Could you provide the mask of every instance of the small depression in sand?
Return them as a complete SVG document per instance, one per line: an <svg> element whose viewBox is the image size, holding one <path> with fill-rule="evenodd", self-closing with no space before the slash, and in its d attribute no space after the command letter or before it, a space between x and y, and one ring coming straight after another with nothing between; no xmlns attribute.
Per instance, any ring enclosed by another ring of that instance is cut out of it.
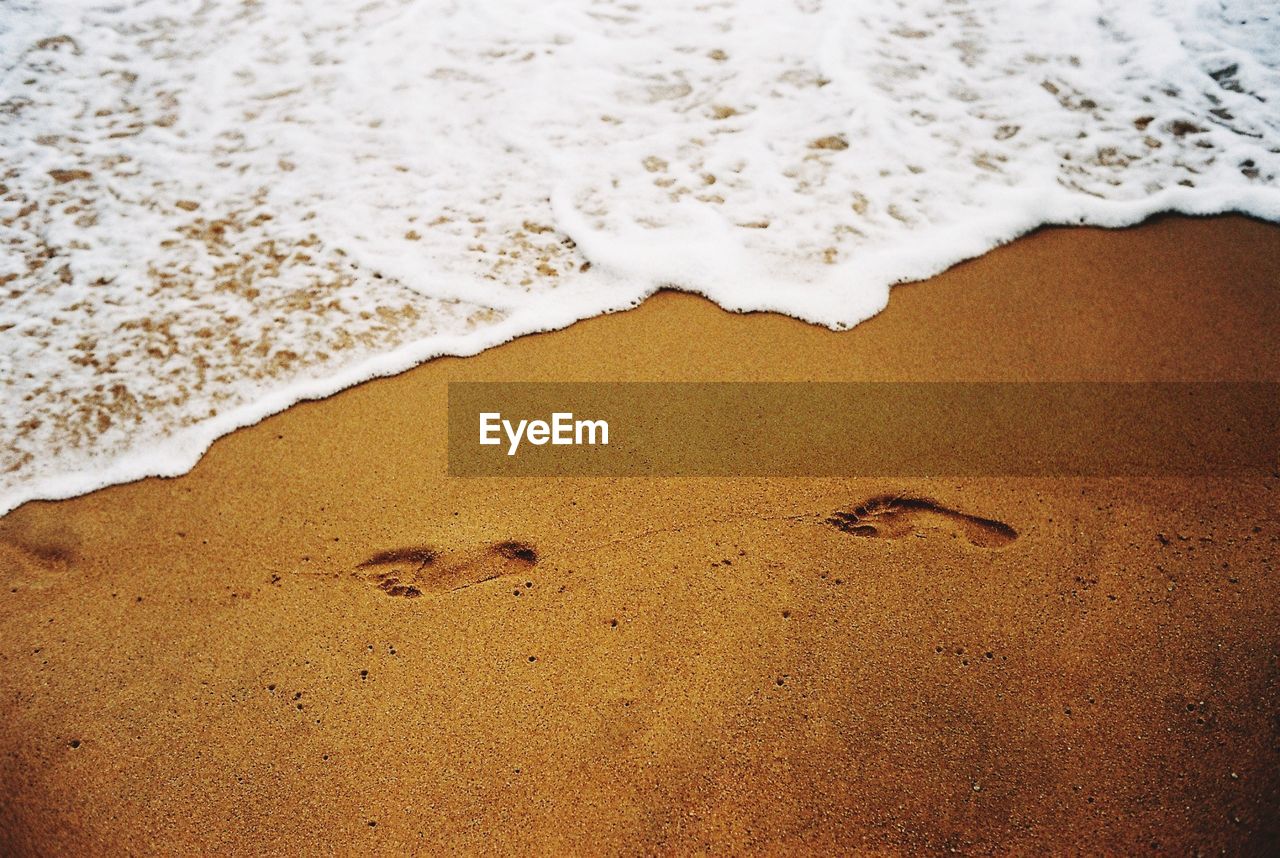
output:
<svg viewBox="0 0 1280 858"><path fill-rule="evenodd" d="M867 538L901 539L910 536L924 537L930 532L950 533L953 537L962 538L975 547L987 549L1000 549L1018 539L1017 531L1003 522L959 511L929 499L898 495L879 495L867 500L848 511L837 511L827 519L827 523L846 533Z"/></svg>
<svg viewBox="0 0 1280 858"><path fill-rule="evenodd" d="M379 551L357 565L355 574L389 596L413 599L428 594L448 593L528 570L538 563L538 551L529 543L506 540L469 553L444 552L428 546L410 546Z"/></svg>

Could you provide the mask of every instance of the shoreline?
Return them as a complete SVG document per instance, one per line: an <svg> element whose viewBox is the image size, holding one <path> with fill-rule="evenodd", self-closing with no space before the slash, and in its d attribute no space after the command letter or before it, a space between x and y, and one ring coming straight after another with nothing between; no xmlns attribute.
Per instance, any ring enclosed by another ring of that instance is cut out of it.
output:
<svg viewBox="0 0 1280 858"><path fill-rule="evenodd" d="M530 331L527 323L514 318L486 329L492 336L475 339L474 335L438 336L403 344L387 352L371 355L333 375L317 379L296 380L245 405L230 409L148 447L141 463L137 454L115 458L110 466L88 478L82 473L62 474L35 479L38 487L18 503L6 496L0 502L0 518L28 501L62 501L105 488L155 477L170 478L188 473L215 442L229 434L247 428L297 405L328 399L352 387L409 372L428 362L449 358L468 358L525 337L554 333L595 318L634 310L625 297L614 306L584 317L576 310L555 316L543 327ZM1114 202L1125 213L1104 226L1067 224L1075 218L1066 217L1025 230L1015 230L1015 238L995 242L979 241L973 254L947 265L933 276L887 285L883 306L852 326L857 328L884 311L893 291L929 282L1003 247L1045 231L1100 230L1129 230L1170 219L1204 222L1237 220L1264 227L1274 225L1259 214L1246 213L1243 207L1220 213L1217 206L1175 205L1179 193L1170 190L1159 206L1148 202L1138 208ZM704 298L718 304L729 303L728 296L671 288L658 288L641 297L641 302L669 292ZM778 313L805 323L825 327L817 314L810 317L793 309ZM773 315L776 310L754 306L726 310L743 315ZM1252 205L1254 211L1280 216L1280 208L1267 207L1264 193Z"/></svg>
<svg viewBox="0 0 1280 858"><path fill-rule="evenodd" d="M291 408L219 439L187 475L122 484L62 502L31 502L0 518L3 793L0 846L14 855L80 849L247 851L334 848L388 853L410 849L685 852L713 843L740 850L1189 851L1263 852L1280 838L1280 764L1275 741L1280 584L1274 573L1276 479L1143 478L821 479L447 478L445 396L449 380L910 380L1280 381L1280 227L1240 217L1158 219L1127 229L1045 228L921 283L898 286L881 314L839 334L776 314L730 314L691 294L659 292L639 308L516 339L466 359L446 357ZM878 538L864 538L830 521L893 492L931 498L930 505L878 509Z"/></svg>

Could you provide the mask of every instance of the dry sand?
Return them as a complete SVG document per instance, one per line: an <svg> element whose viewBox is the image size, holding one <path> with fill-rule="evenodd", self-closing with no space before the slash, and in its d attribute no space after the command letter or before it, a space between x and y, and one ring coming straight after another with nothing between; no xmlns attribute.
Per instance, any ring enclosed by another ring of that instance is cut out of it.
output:
<svg viewBox="0 0 1280 858"><path fill-rule="evenodd" d="M478 851L631 852L862 850L880 852L1275 852L1280 825L1280 582L1279 476L1244 479L452 479L445 477L445 383L451 380L1280 379L1280 228L1242 219L1162 219L1129 231L1047 229L893 296L887 312L850 332L833 333L778 316L728 314L695 297L661 293L638 310L519 340L470 359L445 359L289 411L221 440L188 476L119 486L66 502L29 504L0 520L0 852L22 854ZM827 516L877 494L927 494L963 514L1007 524L1016 540L973 540L965 518L908 509L894 539L865 539L826 524ZM426 577L461 587L408 599L378 585L389 568L424 563L410 552L383 565L360 565L379 552L421 546L436 552Z"/></svg>

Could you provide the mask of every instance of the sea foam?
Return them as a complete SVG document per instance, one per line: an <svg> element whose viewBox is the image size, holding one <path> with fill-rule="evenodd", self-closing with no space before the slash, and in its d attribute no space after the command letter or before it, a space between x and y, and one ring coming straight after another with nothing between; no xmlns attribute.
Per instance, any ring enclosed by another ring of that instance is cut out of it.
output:
<svg viewBox="0 0 1280 858"><path fill-rule="evenodd" d="M0 20L0 405L0 511L147 475L185 472L215 438L290 405L443 354L470 354L513 337L633 305L664 285L696 291L732 310L771 310L844 329L880 311L894 283L926 277L1045 223L1131 224L1161 209L1201 214L1235 210L1280 220L1280 17L1269 0L1079 0L1035 3L1024 0L737 0L730 2L571 0L271 0L9 1Z"/></svg>

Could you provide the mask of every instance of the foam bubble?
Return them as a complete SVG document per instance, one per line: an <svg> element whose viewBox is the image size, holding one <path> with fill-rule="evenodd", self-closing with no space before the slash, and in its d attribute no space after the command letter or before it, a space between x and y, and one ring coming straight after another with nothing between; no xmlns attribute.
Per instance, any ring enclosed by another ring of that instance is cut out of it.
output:
<svg viewBox="0 0 1280 858"><path fill-rule="evenodd" d="M1078 2L743 0L727 3L496 0L486 3L343 0L271 3L16 1L0 22L0 147L5 153L0 194L0 396L0 512L33 497L61 497L126 479L186 471L214 438L287 406L443 354L470 354L510 338L634 304L662 285L699 291L731 310L774 310L840 329L880 311L893 283L925 277L1045 223L1131 224L1159 210L1207 213L1235 210L1280 220L1280 17L1263 1L1085 0Z"/></svg>

